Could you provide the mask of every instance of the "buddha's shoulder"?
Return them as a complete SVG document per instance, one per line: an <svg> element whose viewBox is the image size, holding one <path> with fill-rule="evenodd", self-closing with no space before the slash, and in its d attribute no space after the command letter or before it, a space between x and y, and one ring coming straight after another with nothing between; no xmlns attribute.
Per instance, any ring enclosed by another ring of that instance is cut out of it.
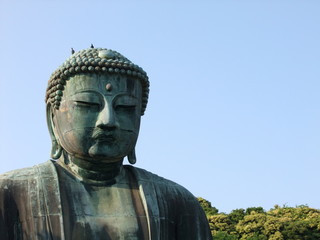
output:
<svg viewBox="0 0 320 240"><path fill-rule="evenodd" d="M138 182L142 183L143 184L152 184L152 188L153 187L163 192L167 192L171 194L176 194L181 196L182 195L194 198L193 194L189 192L186 188L175 182L160 176L144 169L139 168L135 167L129 166L134 172L137 178Z"/></svg>
<svg viewBox="0 0 320 240"><path fill-rule="evenodd" d="M0 174L0 182L7 182L24 181L36 178L38 175L39 168L45 168L51 162L46 162L44 163L30 167L13 170L2 174Z"/></svg>

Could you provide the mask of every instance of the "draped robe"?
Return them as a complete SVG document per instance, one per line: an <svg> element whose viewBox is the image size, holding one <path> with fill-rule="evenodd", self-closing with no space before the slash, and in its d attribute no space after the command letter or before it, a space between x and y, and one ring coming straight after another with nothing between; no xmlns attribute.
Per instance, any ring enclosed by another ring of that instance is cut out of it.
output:
<svg viewBox="0 0 320 240"><path fill-rule="evenodd" d="M59 180L55 163L50 160L45 163L28 168L13 171L0 175L0 235L2 240L68 240L65 235L65 230L63 211L63 207L65 199L61 198ZM138 193L140 199L146 216L146 232L144 240L205 240L212 239L206 217L196 198L187 190L181 186L171 181L158 176L145 170L126 165L123 166L124 171L133 173L133 180L137 183L132 185Z"/></svg>

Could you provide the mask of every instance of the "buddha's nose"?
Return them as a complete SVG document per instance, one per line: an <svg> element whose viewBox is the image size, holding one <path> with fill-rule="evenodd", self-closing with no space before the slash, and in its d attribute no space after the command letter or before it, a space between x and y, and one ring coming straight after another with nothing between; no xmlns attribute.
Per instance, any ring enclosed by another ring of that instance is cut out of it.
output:
<svg viewBox="0 0 320 240"><path fill-rule="evenodd" d="M96 124L96 126L101 128L103 129L108 128L115 128L116 126L116 122L114 110L112 106L106 102L104 107L99 114L98 117Z"/></svg>

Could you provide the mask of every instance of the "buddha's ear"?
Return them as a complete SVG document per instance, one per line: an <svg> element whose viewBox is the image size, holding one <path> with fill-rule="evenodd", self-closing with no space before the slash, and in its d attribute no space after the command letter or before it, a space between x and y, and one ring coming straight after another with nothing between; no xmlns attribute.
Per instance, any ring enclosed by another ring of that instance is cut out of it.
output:
<svg viewBox="0 0 320 240"><path fill-rule="evenodd" d="M54 117L53 110L50 103L47 104L46 112L47 124L48 128L52 143L51 156L51 158L55 160L60 158L60 157L62 153L62 148L59 142L59 140L57 136L56 135L55 127L53 119Z"/></svg>
<svg viewBox="0 0 320 240"><path fill-rule="evenodd" d="M133 148L133 149L127 156L127 160L128 158L129 163L134 164L136 163L136 159L135 148Z"/></svg>

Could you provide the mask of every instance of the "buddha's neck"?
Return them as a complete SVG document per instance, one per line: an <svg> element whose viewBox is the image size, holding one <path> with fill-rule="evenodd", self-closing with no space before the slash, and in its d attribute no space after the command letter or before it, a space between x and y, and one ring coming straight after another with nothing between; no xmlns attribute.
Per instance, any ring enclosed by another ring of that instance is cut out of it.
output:
<svg viewBox="0 0 320 240"><path fill-rule="evenodd" d="M82 181L93 183L113 183L116 177L120 172L122 165L123 159L120 159L117 161L109 163L99 162L93 162L89 160L83 159L77 157L71 156L64 152L59 160L59 164L68 170L69 172Z"/></svg>

